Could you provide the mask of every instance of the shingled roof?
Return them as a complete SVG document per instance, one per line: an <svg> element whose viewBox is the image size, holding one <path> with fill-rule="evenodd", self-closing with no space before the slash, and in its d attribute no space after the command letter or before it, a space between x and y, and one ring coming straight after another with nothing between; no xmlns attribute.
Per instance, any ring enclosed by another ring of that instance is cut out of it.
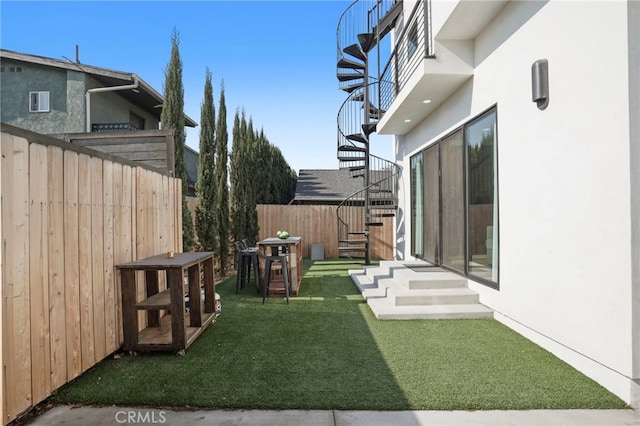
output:
<svg viewBox="0 0 640 426"><path fill-rule="evenodd" d="M362 179L351 177L349 169L311 169L307 170L300 170L298 176L294 203L298 204L337 204L355 192L362 189Z"/></svg>

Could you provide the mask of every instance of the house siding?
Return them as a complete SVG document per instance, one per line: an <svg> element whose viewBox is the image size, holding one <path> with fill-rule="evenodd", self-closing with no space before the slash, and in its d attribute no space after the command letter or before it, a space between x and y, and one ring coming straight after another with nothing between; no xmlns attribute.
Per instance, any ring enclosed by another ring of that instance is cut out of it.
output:
<svg viewBox="0 0 640 426"><path fill-rule="evenodd" d="M2 74L2 103L1 120L6 123L37 132L46 134L58 131L61 123L66 123L68 118L67 77L67 71L55 69L35 64L26 63L3 58L2 65L5 70ZM29 95L30 91L50 91L50 112L29 112ZM21 72L9 72L12 67L21 69Z"/></svg>
<svg viewBox="0 0 640 426"><path fill-rule="evenodd" d="M77 133L85 131L85 78L84 74L77 72L67 71L67 96L68 114L64 125L67 133Z"/></svg>
<svg viewBox="0 0 640 426"><path fill-rule="evenodd" d="M403 166L405 186L401 195L402 215L410 218L409 157L492 106L497 105L500 248L500 290L475 283L469 285L480 294L481 302L495 310L495 317L545 347L632 404L638 404L639 339L638 220L638 161L630 155L638 152L638 136L629 131L637 125L637 108L630 100L631 88L637 87L638 55L630 53L638 43L638 32L627 28L628 16L634 7L626 2L510 2L474 40L452 42L470 44L474 52L474 76L407 135L396 137L397 162ZM541 112L531 100L531 64L542 57L549 60L550 105ZM411 222L398 227L397 257L410 258ZM434 22L445 21L434 6ZM444 45L452 41L435 40Z"/></svg>
<svg viewBox="0 0 640 426"><path fill-rule="evenodd" d="M91 124L118 123L129 123L129 113L132 112L145 120L145 128L137 130L156 130L160 127L158 119L139 107L128 101L118 94L118 90L112 92L107 92L93 93L91 96ZM87 76L85 83L87 90L93 88L104 87L94 80ZM84 118L85 112L82 113ZM84 100L84 93L82 98Z"/></svg>
<svg viewBox="0 0 640 426"><path fill-rule="evenodd" d="M1 109L0 116L2 122L42 134L81 133L86 132L86 89L104 86L80 71L74 71L3 58ZM159 128L159 120L150 113L125 99L116 91L91 94L91 123L128 123L130 111L145 119L145 128L139 130L154 130ZM48 91L50 95L50 112L29 112L29 91ZM11 68L15 69L19 67L21 72L10 72Z"/></svg>

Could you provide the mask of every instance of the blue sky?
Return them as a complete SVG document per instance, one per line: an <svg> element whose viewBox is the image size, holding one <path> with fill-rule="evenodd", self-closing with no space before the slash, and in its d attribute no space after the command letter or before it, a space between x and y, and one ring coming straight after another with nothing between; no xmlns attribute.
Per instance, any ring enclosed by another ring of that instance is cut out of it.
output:
<svg viewBox="0 0 640 426"><path fill-rule="evenodd" d="M185 96L185 113L199 123L206 68L212 71L215 104L217 113L221 82L224 81L229 130L229 150L231 146L232 121L236 110L242 107L253 120L255 129L263 129L270 142L280 148L286 160L294 170L338 168L336 156L336 119L338 110L346 95L339 87L335 76L337 22L351 1L127 1L78 1L64 2L4 1L0 3L0 45L5 49L59 59L75 59L75 46L79 45L79 58L81 63L137 74L159 92L163 93L164 71L169 63L173 28L179 32ZM187 130L187 145L198 150L199 132L199 127ZM389 158L390 145L372 147L373 153Z"/></svg>

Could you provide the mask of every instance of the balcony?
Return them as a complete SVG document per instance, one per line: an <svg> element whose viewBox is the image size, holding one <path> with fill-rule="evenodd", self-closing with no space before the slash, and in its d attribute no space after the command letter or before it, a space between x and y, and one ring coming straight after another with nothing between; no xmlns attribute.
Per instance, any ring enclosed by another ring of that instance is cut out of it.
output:
<svg viewBox="0 0 640 426"><path fill-rule="evenodd" d="M132 131L141 130L137 126L131 123L101 123L99 124L92 124L91 132L111 132L128 131Z"/></svg>
<svg viewBox="0 0 640 426"><path fill-rule="evenodd" d="M380 79L380 108L385 112L378 123L377 130L379 134L405 135L430 114L466 82L474 76L474 39L502 9L506 2L502 0L459 0L455 2L434 2L434 11L429 1L418 1L406 20L403 29L398 32L393 51ZM432 30L437 31L434 38Z"/></svg>

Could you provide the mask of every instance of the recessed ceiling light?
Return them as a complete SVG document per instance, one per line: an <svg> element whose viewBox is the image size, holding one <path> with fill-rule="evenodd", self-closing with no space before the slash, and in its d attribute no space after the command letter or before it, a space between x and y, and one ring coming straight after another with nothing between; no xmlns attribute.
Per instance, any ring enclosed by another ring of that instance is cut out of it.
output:
<svg viewBox="0 0 640 426"><path fill-rule="evenodd" d="M429 99L425 99L424 101L423 99L423 104L427 104L431 103L431 100Z"/></svg>
<svg viewBox="0 0 640 426"><path fill-rule="evenodd" d="M411 122L411 119L405 119L404 122L407 123Z"/></svg>

